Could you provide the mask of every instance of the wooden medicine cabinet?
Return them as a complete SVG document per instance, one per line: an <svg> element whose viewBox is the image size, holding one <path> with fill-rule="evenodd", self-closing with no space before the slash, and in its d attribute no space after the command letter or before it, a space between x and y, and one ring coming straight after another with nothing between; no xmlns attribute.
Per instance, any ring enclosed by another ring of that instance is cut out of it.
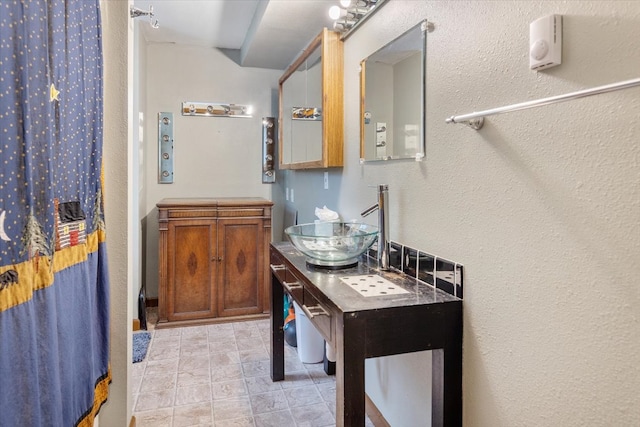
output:
<svg viewBox="0 0 640 427"><path fill-rule="evenodd" d="M330 31L325 28L287 69L279 81L279 165L281 169L304 169L338 167L343 167L343 139L344 127L343 104L343 44L338 33Z"/></svg>

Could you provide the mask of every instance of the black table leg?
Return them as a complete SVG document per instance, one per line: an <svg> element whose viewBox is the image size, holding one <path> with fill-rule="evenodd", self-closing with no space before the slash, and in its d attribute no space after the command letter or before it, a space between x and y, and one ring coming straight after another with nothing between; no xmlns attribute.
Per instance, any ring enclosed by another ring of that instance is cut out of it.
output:
<svg viewBox="0 0 640 427"><path fill-rule="evenodd" d="M323 362L324 372L328 375L335 375L336 371L336 362L332 361L329 360L327 356L326 349L325 347L325 353L323 358Z"/></svg>
<svg viewBox="0 0 640 427"><path fill-rule="evenodd" d="M444 376L445 380L444 399L444 419L443 424L446 426L453 426L458 427L462 426L462 348L461 343L454 342L444 350Z"/></svg>
<svg viewBox="0 0 640 427"><path fill-rule="evenodd" d="M342 333L336 333L336 427L365 426L365 339L363 334L365 322L362 320L347 314L350 319L345 319L343 325L338 324L338 328L342 328Z"/></svg>
<svg viewBox="0 0 640 427"><path fill-rule="evenodd" d="M284 295L283 288L276 277L272 273L271 280L271 312L270 316L271 324L271 361L270 372L272 381L279 381L284 380L284 315L284 308L283 299Z"/></svg>
<svg viewBox="0 0 640 427"><path fill-rule="evenodd" d="M444 349L440 349L432 351L433 356L432 361L432 379L433 383L432 402L432 427L458 427L462 426L462 350L461 346L454 343Z"/></svg>

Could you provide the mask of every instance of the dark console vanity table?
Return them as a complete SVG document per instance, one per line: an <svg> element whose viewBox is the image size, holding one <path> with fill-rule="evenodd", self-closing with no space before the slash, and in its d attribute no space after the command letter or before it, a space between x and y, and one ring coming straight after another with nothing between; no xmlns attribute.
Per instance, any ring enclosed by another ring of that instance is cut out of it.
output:
<svg viewBox="0 0 640 427"><path fill-rule="evenodd" d="M427 350L433 350L432 426L462 426L462 301L458 298L397 273L381 272L374 268L376 262L366 257L355 267L338 270L327 270L307 265L304 257L289 243L272 243L270 252L271 274L271 377L274 382L285 379L284 364L283 293L288 293L303 309L316 328L336 351L336 426L363 426L365 422L365 359L369 358ZM359 292L349 282L356 280L369 280L369 275L379 275L391 283L395 290L375 296L364 296L366 291Z"/></svg>

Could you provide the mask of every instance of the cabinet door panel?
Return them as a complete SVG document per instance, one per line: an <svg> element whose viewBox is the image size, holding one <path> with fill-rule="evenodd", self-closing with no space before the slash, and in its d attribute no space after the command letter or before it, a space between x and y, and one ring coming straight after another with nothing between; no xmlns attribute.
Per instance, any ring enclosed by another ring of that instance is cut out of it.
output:
<svg viewBox="0 0 640 427"><path fill-rule="evenodd" d="M219 248L222 261L220 267L218 286L218 316L227 316L262 313L262 306L263 269L264 261L263 234L263 219L226 219L219 221Z"/></svg>
<svg viewBox="0 0 640 427"><path fill-rule="evenodd" d="M215 316L213 280L215 276L216 256L215 236L216 232L215 223L199 223L195 221L169 225L169 242L172 247L169 258L169 281L172 282L169 287L169 314L170 320L180 320Z"/></svg>

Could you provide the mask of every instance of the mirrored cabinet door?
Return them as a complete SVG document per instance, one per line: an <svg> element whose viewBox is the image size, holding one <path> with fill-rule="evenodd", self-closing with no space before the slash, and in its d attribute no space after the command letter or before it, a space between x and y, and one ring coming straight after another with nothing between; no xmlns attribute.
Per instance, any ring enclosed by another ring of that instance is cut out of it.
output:
<svg viewBox="0 0 640 427"><path fill-rule="evenodd" d="M314 161L320 161L322 157L322 76L320 49L315 49L307 59L289 76L282 86L282 117L284 118L282 127L283 143L282 159L286 164Z"/></svg>
<svg viewBox="0 0 640 427"><path fill-rule="evenodd" d="M310 44L285 72L279 83L280 136L279 141L280 154L279 159L281 169L301 169L339 167L343 165L343 49L339 34L324 29Z"/></svg>

